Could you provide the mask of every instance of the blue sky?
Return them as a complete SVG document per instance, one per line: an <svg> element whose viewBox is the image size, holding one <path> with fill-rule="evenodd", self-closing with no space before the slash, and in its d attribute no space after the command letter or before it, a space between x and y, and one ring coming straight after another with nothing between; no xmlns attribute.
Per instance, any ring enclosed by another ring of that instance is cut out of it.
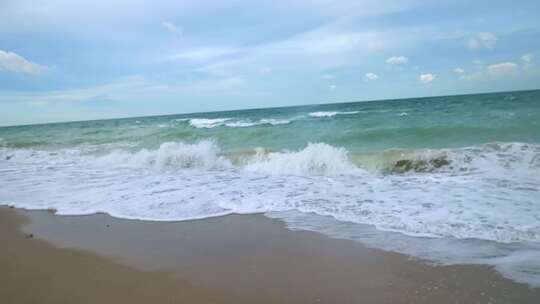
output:
<svg viewBox="0 0 540 304"><path fill-rule="evenodd" d="M265 1L174 1L152 0L134 1L2 0L0 4L0 125L4 125L234 109L454 94L540 88L540 10L537 1L445 1L388 0L344 1L319 0Z"/></svg>

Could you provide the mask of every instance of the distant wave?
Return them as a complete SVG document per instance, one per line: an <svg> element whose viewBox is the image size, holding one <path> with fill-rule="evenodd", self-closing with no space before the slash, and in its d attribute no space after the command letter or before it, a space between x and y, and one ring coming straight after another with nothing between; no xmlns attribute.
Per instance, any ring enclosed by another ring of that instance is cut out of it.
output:
<svg viewBox="0 0 540 304"><path fill-rule="evenodd" d="M194 118L190 119L175 119L175 121L180 122L188 121L191 126L199 129L204 128L213 128L223 126L233 128L242 128L263 125L278 125L287 124L291 122L291 120L285 119L281 119L265 118L258 120L243 119L223 118L217 118L213 119L205 118Z"/></svg>
<svg viewBox="0 0 540 304"><path fill-rule="evenodd" d="M348 111L344 112L334 111L318 111L316 112L312 112L308 114L309 116L314 117L332 117L338 115L350 115L360 113L360 111Z"/></svg>
<svg viewBox="0 0 540 304"><path fill-rule="evenodd" d="M270 125L277 125L288 124L292 121L291 120L283 119L262 119L257 121L243 120L235 121L237 122L226 123L225 126L230 127L249 127L253 126L269 124Z"/></svg>
<svg viewBox="0 0 540 304"><path fill-rule="evenodd" d="M197 128L212 128L223 125L225 122L231 120L231 118L219 118L215 119L201 118L194 118L189 120L189 124L194 127Z"/></svg>

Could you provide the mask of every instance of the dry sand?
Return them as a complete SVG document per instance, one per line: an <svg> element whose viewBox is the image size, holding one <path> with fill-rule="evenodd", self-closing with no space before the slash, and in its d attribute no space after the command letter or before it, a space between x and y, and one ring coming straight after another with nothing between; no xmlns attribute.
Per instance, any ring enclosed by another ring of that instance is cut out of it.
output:
<svg viewBox="0 0 540 304"><path fill-rule="evenodd" d="M466 265L462 266L431 266L403 255L366 248L356 242L328 238L317 233L287 230L281 222L258 215L235 215L199 221L168 223L121 220L102 215L75 217L56 216L46 212L28 211L0 207L0 241L3 247L0 251L0 303L540 303L540 289L533 289L506 279L487 267Z"/></svg>

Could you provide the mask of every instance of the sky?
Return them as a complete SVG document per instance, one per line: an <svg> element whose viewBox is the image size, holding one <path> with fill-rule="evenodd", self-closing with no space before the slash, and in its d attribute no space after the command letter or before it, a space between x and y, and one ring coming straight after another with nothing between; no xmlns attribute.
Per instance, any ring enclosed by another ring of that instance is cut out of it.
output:
<svg viewBox="0 0 540 304"><path fill-rule="evenodd" d="M504 1L420 0L324 0L258 1L236 0L180 1L146 0L139 1L0 0L0 125L8 125L253 108L459 94L540 88L540 6L537 0Z"/></svg>

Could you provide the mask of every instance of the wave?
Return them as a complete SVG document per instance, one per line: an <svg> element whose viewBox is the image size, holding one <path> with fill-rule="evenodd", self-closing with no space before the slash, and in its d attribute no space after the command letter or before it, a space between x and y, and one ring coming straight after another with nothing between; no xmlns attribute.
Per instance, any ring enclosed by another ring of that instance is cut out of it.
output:
<svg viewBox="0 0 540 304"><path fill-rule="evenodd" d="M289 124L292 120L287 119L283 119L265 118L258 120L244 119L222 118L208 119L210 118L193 118L191 119L176 119L173 121L180 122L188 122L192 127L200 129L205 128L207 129L212 128L226 126L224 127L237 128L241 128L257 126L262 125L278 125Z"/></svg>
<svg viewBox="0 0 540 304"><path fill-rule="evenodd" d="M260 119L262 120L254 121L254 122L250 120L241 120L234 122L224 124L225 126L233 128L240 127L249 127L261 125L277 125L288 124L292 121L291 120L281 119Z"/></svg>
<svg viewBox="0 0 540 304"><path fill-rule="evenodd" d="M382 153L377 155L376 159L371 159L372 164L366 164L366 166L371 166L376 168L385 173L427 172L433 172L448 168L453 162L449 155L453 152L444 149L438 150L423 149L415 150L391 149L385 151Z"/></svg>
<svg viewBox="0 0 540 304"><path fill-rule="evenodd" d="M360 111L347 111L343 112L337 111L318 111L316 112L312 112L308 114L309 116L314 117L332 117L338 115L350 115L360 113Z"/></svg>
<svg viewBox="0 0 540 304"><path fill-rule="evenodd" d="M114 166L123 165L141 167L149 167L161 170L182 169L217 169L231 166L229 161L220 155L220 147L213 141L205 140L194 144L188 144L180 142L168 142L161 144L157 150L149 150L145 149L132 153L120 150L114 151L106 155L96 158L96 163Z"/></svg>
<svg viewBox="0 0 540 304"><path fill-rule="evenodd" d="M202 118L194 118L189 120L189 124L194 127L197 128L212 128L223 125L225 122L231 120L231 118L218 118L214 119Z"/></svg>
<svg viewBox="0 0 540 304"><path fill-rule="evenodd" d="M141 167L162 170L172 170L193 169L206 170L232 168L243 171L275 175L297 175L301 176L324 175L331 176L357 173L361 171L348 158L346 149L322 143L311 143L301 150L273 152L260 148L254 149L254 153L242 154L237 157L233 154L227 158L214 140L204 140L196 143L190 144L179 142L168 142L161 144L159 148L155 150L144 149L136 152L130 152L122 150L116 150L102 156L86 158L87 161L95 161L98 165L113 166L120 166ZM231 159L240 158L235 168Z"/></svg>
<svg viewBox="0 0 540 304"><path fill-rule="evenodd" d="M323 143L310 143L302 149L294 151L289 150L271 151L264 148L256 148L250 152L223 153L219 145L214 140L202 140L195 143L173 142L165 142L156 149L143 149L133 152L134 144L107 144L49 151L29 148L0 148L0 160L16 162L70 163L79 161L92 162L109 166L130 166L145 167L163 170L186 169L211 169L231 167L248 171L278 175L282 174L305 175L328 175L351 174L365 171L387 174L420 173L499 172L512 175L540 170L540 145L521 143L492 143L456 149L391 149L376 153L350 153L345 147L337 147ZM99 155L100 149L113 149L105 154Z"/></svg>
<svg viewBox="0 0 540 304"><path fill-rule="evenodd" d="M277 175L287 174L300 175L337 175L357 172L360 169L351 163L347 156L347 150L343 148L338 148L322 143L309 143L306 148L299 151L267 152L263 148L256 149L256 154L245 168L248 171L265 173Z"/></svg>
<svg viewBox="0 0 540 304"><path fill-rule="evenodd" d="M390 149L374 154L356 154L351 157L358 166L388 174L417 173L475 173L490 172L494 174L506 174L510 175L523 174L540 170L540 145L521 143L490 143L482 145L451 149Z"/></svg>
<svg viewBox="0 0 540 304"><path fill-rule="evenodd" d="M540 244L540 145L521 143L494 143L456 149L389 150L375 154L354 154L341 147L336 147L323 143L313 143L294 151L271 151L260 148L243 156L243 161L233 162L231 154L224 153L215 141L205 140L194 143L170 142L161 144L158 148L133 151L134 147L102 151L79 149L67 149L52 151L0 148L0 203L31 209L55 208L61 214L82 215L102 212L121 218L160 221L174 221L206 218L233 213L298 212L305 215L312 214L332 218L339 223L370 225L380 231L389 231L416 237L466 241L473 239L519 249L519 244ZM540 282L539 274L526 282ZM513 272L522 270L521 265L512 268ZM331 227L339 230L344 224Z"/></svg>

